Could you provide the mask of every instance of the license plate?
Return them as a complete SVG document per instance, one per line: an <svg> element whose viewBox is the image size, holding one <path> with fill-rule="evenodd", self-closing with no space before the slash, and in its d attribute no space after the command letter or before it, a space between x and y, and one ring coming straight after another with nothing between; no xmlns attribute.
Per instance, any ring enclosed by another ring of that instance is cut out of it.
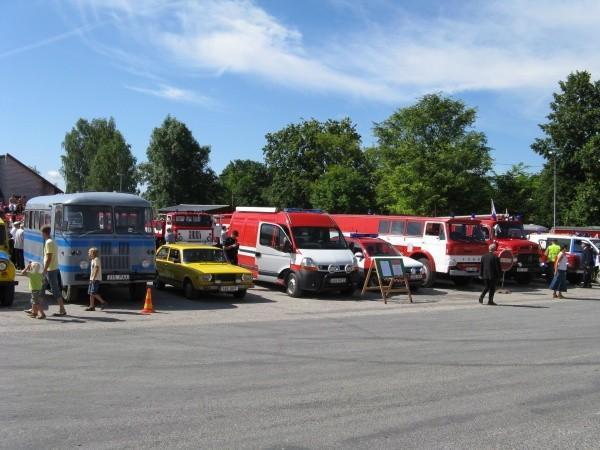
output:
<svg viewBox="0 0 600 450"><path fill-rule="evenodd" d="M517 272L527 272L528 270L528 268L517 268Z"/></svg>
<svg viewBox="0 0 600 450"><path fill-rule="evenodd" d="M130 274L107 274L106 276L106 280L109 281L129 281L130 279Z"/></svg>
<svg viewBox="0 0 600 450"><path fill-rule="evenodd" d="M236 292L238 289L238 287L236 286L221 286L220 289L221 292Z"/></svg>
<svg viewBox="0 0 600 450"><path fill-rule="evenodd" d="M332 278L328 281L332 284L344 284L347 282L346 278Z"/></svg>

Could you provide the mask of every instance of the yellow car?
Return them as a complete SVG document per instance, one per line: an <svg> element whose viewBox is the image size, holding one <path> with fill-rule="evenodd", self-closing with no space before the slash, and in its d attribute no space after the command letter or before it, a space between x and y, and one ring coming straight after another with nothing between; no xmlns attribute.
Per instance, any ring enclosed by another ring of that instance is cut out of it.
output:
<svg viewBox="0 0 600 450"><path fill-rule="evenodd" d="M8 231L5 222L0 218L0 306L11 306L14 298L15 285L19 283L15 279L16 270L14 264L10 261L8 238Z"/></svg>
<svg viewBox="0 0 600 450"><path fill-rule="evenodd" d="M195 298L199 292L229 293L238 298L243 298L248 288L252 287L252 272L246 269L227 263L222 249L208 245L193 243L176 243L161 246L157 251L156 256L157 275L154 285L157 289L162 289L167 284L183 289L185 296L190 299Z"/></svg>

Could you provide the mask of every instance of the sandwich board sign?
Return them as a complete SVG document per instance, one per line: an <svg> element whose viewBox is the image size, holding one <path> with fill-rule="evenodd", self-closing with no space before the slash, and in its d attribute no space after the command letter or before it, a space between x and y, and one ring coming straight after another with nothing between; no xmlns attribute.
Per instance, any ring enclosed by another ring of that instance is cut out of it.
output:
<svg viewBox="0 0 600 450"><path fill-rule="evenodd" d="M373 261L366 275L361 295L368 291L380 291L384 301L387 305L387 298L391 296L390 294L397 293L407 293L411 303L413 302L409 283L408 274L404 267L403 261L401 257L372 257ZM375 286L369 286L369 282L372 276L374 270L377 282Z"/></svg>

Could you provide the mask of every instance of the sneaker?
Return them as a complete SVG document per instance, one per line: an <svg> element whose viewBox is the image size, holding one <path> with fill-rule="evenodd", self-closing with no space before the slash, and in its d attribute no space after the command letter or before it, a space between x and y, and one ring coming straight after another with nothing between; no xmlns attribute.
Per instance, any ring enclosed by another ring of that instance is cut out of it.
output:
<svg viewBox="0 0 600 450"><path fill-rule="evenodd" d="M87 307L89 308L85 308L84 311L95 311L95 307Z"/></svg>

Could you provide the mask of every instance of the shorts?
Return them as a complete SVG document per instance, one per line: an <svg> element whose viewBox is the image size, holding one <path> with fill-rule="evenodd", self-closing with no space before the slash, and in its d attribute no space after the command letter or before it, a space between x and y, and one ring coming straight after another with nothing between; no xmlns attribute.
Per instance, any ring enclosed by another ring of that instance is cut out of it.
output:
<svg viewBox="0 0 600 450"><path fill-rule="evenodd" d="M42 291L40 290L32 290L31 293L31 304L34 305L39 306L43 306L44 295Z"/></svg>
<svg viewBox="0 0 600 450"><path fill-rule="evenodd" d="M53 270L46 273L46 277L52 294L55 300L62 298L62 292L59 279L60 275L59 270Z"/></svg>
<svg viewBox="0 0 600 450"><path fill-rule="evenodd" d="M99 280L90 280L88 288L88 294L90 295L95 294L99 294L100 282Z"/></svg>

